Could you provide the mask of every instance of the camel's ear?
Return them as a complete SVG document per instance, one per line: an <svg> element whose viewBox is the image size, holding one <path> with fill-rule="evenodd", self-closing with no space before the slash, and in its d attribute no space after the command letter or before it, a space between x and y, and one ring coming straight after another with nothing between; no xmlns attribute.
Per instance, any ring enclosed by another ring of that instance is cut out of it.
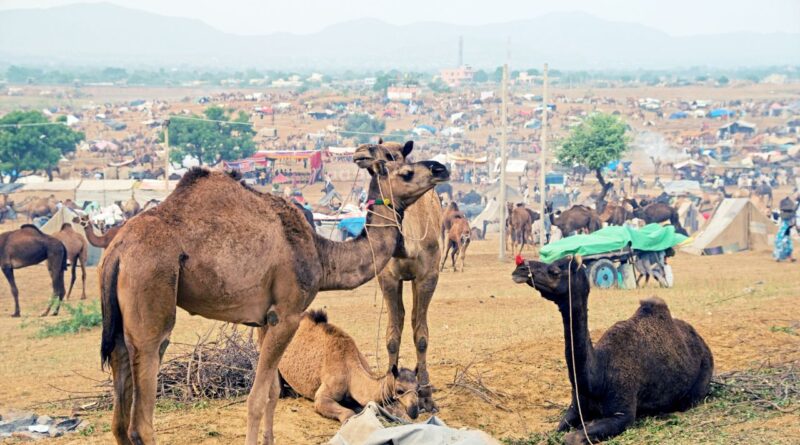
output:
<svg viewBox="0 0 800 445"><path fill-rule="evenodd" d="M390 371L394 378L398 378L399 376L399 370L396 364L393 364L390 370Z"/></svg>
<svg viewBox="0 0 800 445"><path fill-rule="evenodd" d="M413 148L413 141L407 141L404 146L402 150L403 158L407 158L410 153L412 152Z"/></svg>
<svg viewBox="0 0 800 445"><path fill-rule="evenodd" d="M378 145L382 145L383 144L383 140L381 136L380 138L379 136Z"/></svg>

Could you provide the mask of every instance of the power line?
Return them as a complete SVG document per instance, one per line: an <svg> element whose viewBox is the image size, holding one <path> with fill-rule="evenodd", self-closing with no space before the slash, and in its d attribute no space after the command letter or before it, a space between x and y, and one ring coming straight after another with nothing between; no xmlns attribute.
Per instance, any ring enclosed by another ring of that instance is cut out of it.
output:
<svg viewBox="0 0 800 445"><path fill-rule="evenodd" d="M58 122L44 122L42 123L30 123L8 124L0 124L0 127L9 128L35 127L38 126L66 126L66 123Z"/></svg>

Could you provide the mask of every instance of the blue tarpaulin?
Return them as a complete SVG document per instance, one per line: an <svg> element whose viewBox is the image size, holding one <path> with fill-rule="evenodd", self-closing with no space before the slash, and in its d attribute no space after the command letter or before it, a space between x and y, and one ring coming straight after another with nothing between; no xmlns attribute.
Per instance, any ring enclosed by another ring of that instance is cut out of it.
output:
<svg viewBox="0 0 800 445"><path fill-rule="evenodd" d="M346 218L341 220L338 225L338 228L345 231L353 236L358 236L363 229L366 221L366 217L354 217L352 218Z"/></svg>

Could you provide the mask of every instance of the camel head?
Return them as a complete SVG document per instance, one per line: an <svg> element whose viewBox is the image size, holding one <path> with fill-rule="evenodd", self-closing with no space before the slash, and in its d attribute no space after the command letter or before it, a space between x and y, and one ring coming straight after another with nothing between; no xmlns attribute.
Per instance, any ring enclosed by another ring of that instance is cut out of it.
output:
<svg viewBox="0 0 800 445"><path fill-rule="evenodd" d="M418 417L419 412L418 389L419 391L416 372L406 368L398 368L397 365L393 365L386 375L385 400L387 406L394 404L396 408L402 407L402 412L400 417L407 417L413 420Z"/></svg>
<svg viewBox="0 0 800 445"><path fill-rule="evenodd" d="M517 284L525 283L539 291L543 297L558 304L567 301L570 289L569 279L572 279L572 289L573 293L579 292L583 289L588 289L589 284L580 255L568 256L549 264L532 260L528 261L520 256L517 257L517 267L512 273L512 280Z"/></svg>
<svg viewBox="0 0 800 445"><path fill-rule="evenodd" d="M417 199L437 185L450 180L450 174L446 167L440 163L434 161L406 162L406 158L413 148L413 141L408 141L402 148L399 144L389 143L374 145L361 145L354 154L354 160L360 168L365 168L377 183L376 191L371 184L370 191L371 195L377 191L383 196L370 196L370 199L389 199L397 202L392 203L395 207L404 208L414 203Z"/></svg>
<svg viewBox="0 0 800 445"><path fill-rule="evenodd" d="M81 226L85 228L88 227L91 223L89 217L89 216L84 214L77 217L73 218L72 222Z"/></svg>

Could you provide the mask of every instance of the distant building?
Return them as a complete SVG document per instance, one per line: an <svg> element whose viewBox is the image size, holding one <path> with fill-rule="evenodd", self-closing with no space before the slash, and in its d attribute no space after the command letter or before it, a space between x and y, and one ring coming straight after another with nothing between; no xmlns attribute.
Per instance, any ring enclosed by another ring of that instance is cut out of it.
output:
<svg viewBox="0 0 800 445"><path fill-rule="evenodd" d="M366 77L368 78L364 78L363 82L366 87L371 87L375 85L377 81L377 78L375 77Z"/></svg>
<svg viewBox="0 0 800 445"><path fill-rule="evenodd" d="M734 135L735 134L744 134L748 136L752 136L756 131L757 125L740 120L726 124L719 128L718 132L718 136L720 139L724 139Z"/></svg>
<svg viewBox="0 0 800 445"><path fill-rule="evenodd" d="M403 86L405 87L396 86L392 86L387 88L387 99L394 101L404 101L413 100L417 98L418 92L418 87Z"/></svg>
<svg viewBox="0 0 800 445"><path fill-rule="evenodd" d="M458 68L452 69L442 69L440 72L440 76L443 82L452 87L458 86L467 83L472 82L475 74L474 70L469 65L465 65Z"/></svg>

